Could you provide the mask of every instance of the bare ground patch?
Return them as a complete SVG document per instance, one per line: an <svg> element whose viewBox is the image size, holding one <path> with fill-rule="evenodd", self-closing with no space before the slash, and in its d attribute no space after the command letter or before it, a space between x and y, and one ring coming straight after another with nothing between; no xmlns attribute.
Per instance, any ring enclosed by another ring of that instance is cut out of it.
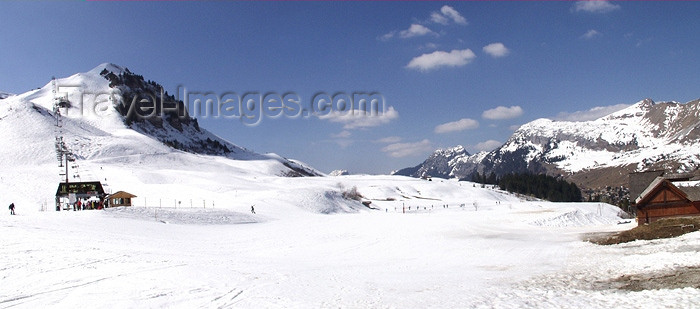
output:
<svg viewBox="0 0 700 309"><path fill-rule="evenodd" d="M679 218L671 218L659 220L650 224L641 225L629 230L615 233L593 233L583 236L584 240L601 245L607 245L623 243L638 240L649 240L676 237L688 233L700 230L700 217L681 217Z"/></svg>
<svg viewBox="0 0 700 309"><path fill-rule="evenodd" d="M694 266L692 267L683 267L665 271L640 274L630 275L624 275L607 282L609 288L614 288L631 291L636 291L662 289L696 288L700 288L700 267Z"/></svg>

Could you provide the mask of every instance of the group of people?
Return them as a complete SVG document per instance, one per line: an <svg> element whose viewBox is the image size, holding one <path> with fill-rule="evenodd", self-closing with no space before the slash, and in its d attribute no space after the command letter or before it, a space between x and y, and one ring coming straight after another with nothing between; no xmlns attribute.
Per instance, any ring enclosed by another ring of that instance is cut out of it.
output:
<svg viewBox="0 0 700 309"><path fill-rule="evenodd" d="M98 201L93 200L91 201L85 200L85 201L78 199L73 205L73 209L74 211L81 210L103 209L104 207L104 203L102 200Z"/></svg>

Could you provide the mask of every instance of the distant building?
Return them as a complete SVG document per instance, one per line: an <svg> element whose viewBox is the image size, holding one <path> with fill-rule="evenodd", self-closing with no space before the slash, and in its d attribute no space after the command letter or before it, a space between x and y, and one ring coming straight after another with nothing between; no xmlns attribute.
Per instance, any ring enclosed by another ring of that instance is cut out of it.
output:
<svg viewBox="0 0 700 309"><path fill-rule="evenodd" d="M108 196L107 197L109 207L130 206L132 206L132 199L136 197L138 197L137 196L127 192L123 191L119 191L115 193Z"/></svg>
<svg viewBox="0 0 700 309"><path fill-rule="evenodd" d="M650 223L663 218L686 216L700 216L700 179L690 174L667 174L667 175L655 177L646 187L634 200L638 224Z"/></svg>

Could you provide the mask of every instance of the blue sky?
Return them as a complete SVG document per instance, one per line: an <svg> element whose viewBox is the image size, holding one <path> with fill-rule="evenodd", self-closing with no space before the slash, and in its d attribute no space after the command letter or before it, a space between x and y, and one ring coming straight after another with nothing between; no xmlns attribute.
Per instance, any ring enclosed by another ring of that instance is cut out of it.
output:
<svg viewBox="0 0 700 309"><path fill-rule="evenodd" d="M592 118L595 111L612 111L646 98L684 102L699 98L700 72L700 18L700 2L605 1L441 2L261 2L22 2L2 1L0 9L0 90L18 94L46 84L52 76L63 77L87 71L103 62L114 62L163 85L168 92L177 93L179 84L191 91L222 93L296 93L300 106L309 107L315 94L380 92L387 108L381 117L264 117L253 127L235 119L200 117L200 125L237 144L259 152L272 152L306 162L325 172L342 168L354 173L381 173L418 164L436 148L464 145L470 153L491 149L506 140L517 126L541 117L580 120Z"/></svg>

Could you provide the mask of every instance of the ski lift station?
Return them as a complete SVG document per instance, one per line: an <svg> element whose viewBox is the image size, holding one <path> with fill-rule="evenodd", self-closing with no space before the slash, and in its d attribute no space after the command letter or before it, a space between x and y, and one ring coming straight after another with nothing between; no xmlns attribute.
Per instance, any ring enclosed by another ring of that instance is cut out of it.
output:
<svg viewBox="0 0 700 309"><path fill-rule="evenodd" d="M56 211L71 209L78 200L89 200L103 202L106 196L102 185L98 180L94 182L61 182L58 187L56 194Z"/></svg>

